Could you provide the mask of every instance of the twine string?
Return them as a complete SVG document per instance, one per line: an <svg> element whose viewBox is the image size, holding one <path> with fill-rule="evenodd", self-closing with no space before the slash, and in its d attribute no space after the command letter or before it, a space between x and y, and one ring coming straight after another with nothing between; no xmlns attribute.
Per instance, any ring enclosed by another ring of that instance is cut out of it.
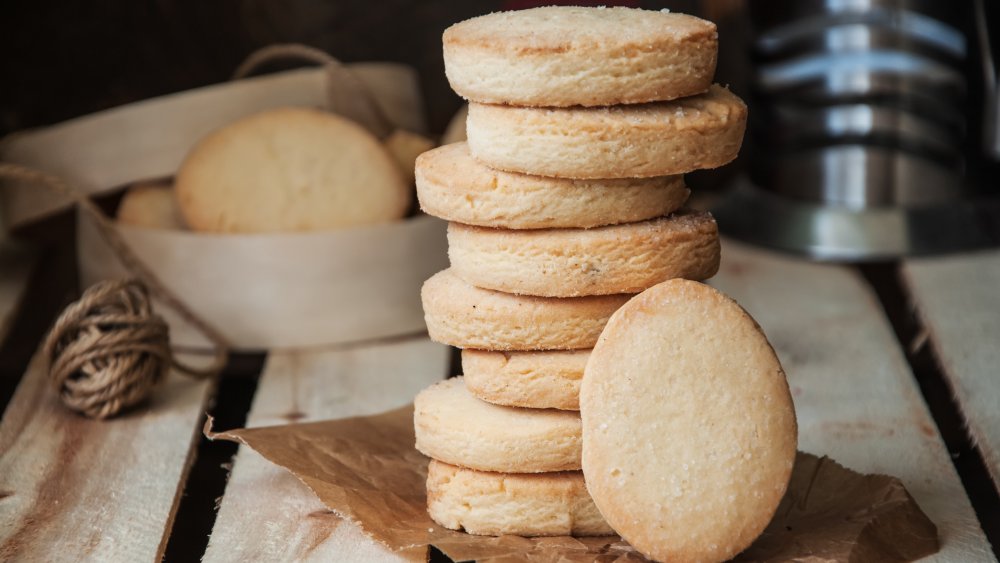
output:
<svg viewBox="0 0 1000 563"><path fill-rule="evenodd" d="M67 307L54 324L43 345L44 355L50 359L49 377L67 406L94 418L107 418L142 400L171 367L186 375L200 379L212 377L222 370L228 358L229 344L224 336L185 305L135 254L124 240L111 219L82 191L56 176L11 163L0 163L0 178L20 183L40 186L72 199L94 220L99 232L133 279L99 282L84 292L80 299ZM163 318L153 312L150 293L211 340L215 355L209 367L199 368L179 361L170 349L168 327Z"/></svg>
<svg viewBox="0 0 1000 563"><path fill-rule="evenodd" d="M328 93L331 106L335 105L333 82L337 82L339 87L348 87L357 99L362 101L366 109L376 121L375 125L379 130L379 136L388 135L394 128L392 122L385 113L373 94L350 68L328 53L320 49L300 44L290 44L277 44L264 47L252 53L237 67L232 76L233 80L245 78L262 66L268 63L281 60L296 59L317 64L325 68L329 75Z"/></svg>
<svg viewBox="0 0 1000 563"><path fill-rule="evenodd" d="M43 353L50 359L49 376L61 399L68 407L94 418L104 419L144 399L152 388L163 379L167 368L171 363L167 325L160 316L153 314L147 290L138 280L105 281L88 289L78 301L68 306L51 329L43 346Z"/></svg>

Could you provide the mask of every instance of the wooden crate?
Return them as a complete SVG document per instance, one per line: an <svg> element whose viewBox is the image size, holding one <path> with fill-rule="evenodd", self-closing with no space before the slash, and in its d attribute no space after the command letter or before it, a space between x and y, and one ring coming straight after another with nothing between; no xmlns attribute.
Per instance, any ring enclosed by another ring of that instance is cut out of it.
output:
<svg viewBox="0 0 1000 563"><path fill-rule="evenodd" d="M855 267L815 264L725 241L723 267L711 283L735 298L761 323L786 367L800 423L800 449L826 455L855 470L898 475L938 527L943 549L927 561L996 561L995 556L901 346L875 292ZM206 410L219 409L227 399L212 383L191 381L173 373L151 404L112 421L92 422L65 412L48 389L38 357L29 365L0 422L0 560L73 561L150 561L162 559L168 542L202 544L204 539L172 537L174 518L185 492L197 489L188 481ZM968 427L994 480L1000 466L1000 381L996 375L1000 326L1000 252L905 262L899 271ZM450 354L446 348L419 337L319 350L274 352L268 356L246 419L249 427L372 413L408 403L419 389L448 375ZM203 557L205 561L283 560L390 561L425 560L425 550L392 554L325 509L295 478L243 448L234 459ZM0 246L0 339L29 279L31 257ZM1000 510L978 498L980 512Z"/></svg>

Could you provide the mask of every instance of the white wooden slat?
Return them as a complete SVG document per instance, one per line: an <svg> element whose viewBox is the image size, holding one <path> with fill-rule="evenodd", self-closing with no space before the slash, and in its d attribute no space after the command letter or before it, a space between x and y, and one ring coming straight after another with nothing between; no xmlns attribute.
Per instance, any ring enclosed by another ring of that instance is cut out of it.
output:
<svg viewBox="0 0 1000 563"><path fill-rule="evenodd" d="M34 251L6 240L0 240L0 344L2 344L11 328L13 320L18 311L34 269L37 257Z"/></svg>
<svg viewBox="0 0 1000 563"><path fill-rule="evenodd" d="M903 282L909 290L913 303L928 334L934 353L957 400L971 435L980 449L995 484L1000 485L1000 250L988 251L906 261L901 270Z"/></svg>
<svg viewBox="0 0 1000 563"><path fill-rule="evenodd" d="M759 322L779 355L787 373L797 411L800 450L827 456L857 471L883 473L899 477L937 527L943 549L926 561L996 561L946 450L878 300L856 271L841 266L814 264L724 240L722 270L710 283L738 300Z"/></svg>
<svg viewBox="0 0 1000 563"><path fill-rule="evenodd" d="M104 421L89 420L64 409L48 384L44 359L36 353L0 422L0 561L159 561L162 557L182 488L191 462L206 403L214 384L195 380L171 372L149 402L120 417Z"/></svg>
<svg viewBox="0 0 1000 563"><path fill-rule="evenodd" d="M449 360L448 349L423 337L400 341L320 350L314 349L270 353L246 425L253 427L371 414L401 406L411 401L418 391L446 376ZM206 563L236 561L397 561L425 558L425 550L402 555L393 554L362 534L356 526L345 522L329 512L307 488L286 471L272 464L248 448L241 447L236 458L204 559Z"/></svg>

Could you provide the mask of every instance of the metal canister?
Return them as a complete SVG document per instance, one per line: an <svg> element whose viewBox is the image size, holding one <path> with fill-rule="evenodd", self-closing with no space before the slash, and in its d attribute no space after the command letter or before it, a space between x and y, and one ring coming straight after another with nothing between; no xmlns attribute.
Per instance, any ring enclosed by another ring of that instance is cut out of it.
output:
<svg viewBox="0 0 1000 563"><path fill-rule="evenodd" d="M828 259L867 259L942 251L989 243L990 236L969 227L978 211L969 205L965 186L968 82L966 72L969 43L964 29L969 18L964 3L923 0L785 0L749 3L754 28L752 49L750 173L746 186L718 211L722 228L743 238ZM961 224L943 229L937 217L953 217Z"/></svg>

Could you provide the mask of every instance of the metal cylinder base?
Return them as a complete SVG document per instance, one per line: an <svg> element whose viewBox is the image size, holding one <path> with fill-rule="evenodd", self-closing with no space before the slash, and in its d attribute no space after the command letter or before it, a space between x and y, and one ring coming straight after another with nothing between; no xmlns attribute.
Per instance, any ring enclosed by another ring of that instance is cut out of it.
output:
<svg viewBox="0 0 1000 563"><path fill-rule="evenodd" d="M1000 245L1000 200L958 201L918 207L880 207L856 209L823 205L786 198L760 189L741 179L738 186L712 210L723 234L752 243L827 261L873 261L974 249Z"/></svg>

